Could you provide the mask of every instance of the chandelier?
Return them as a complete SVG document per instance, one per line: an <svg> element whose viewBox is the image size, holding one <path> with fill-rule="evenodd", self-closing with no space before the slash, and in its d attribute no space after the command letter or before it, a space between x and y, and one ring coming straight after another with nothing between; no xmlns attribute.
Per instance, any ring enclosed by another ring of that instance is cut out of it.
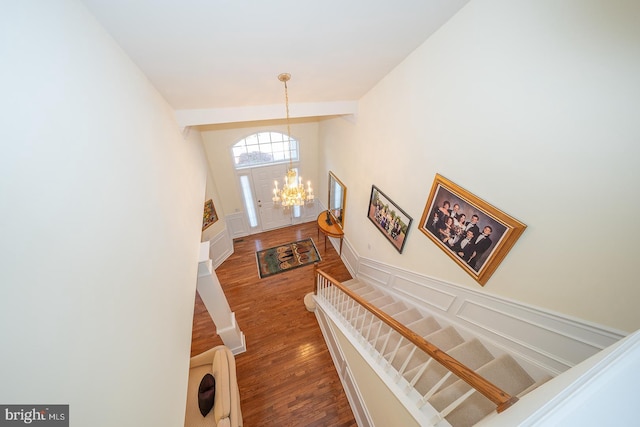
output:
<svg viewBox="0 0 640 427"><path fill-rule="evenodd" d="M285 93L286 117L289 155L289 168L285 177L282 188L278 188L278 180L274 181L273 200L274 204L280 203L283 207L298 206L304 206L305 202L311 202L314 198L313 191L311 187L311 182L307 181L307 188L305 189L301 178L293 167L291 148L292 143L291 138L289 110L288 90L287 83L290 79L291 75L287 73L278 74L278 80L284 83Z"/></svg>

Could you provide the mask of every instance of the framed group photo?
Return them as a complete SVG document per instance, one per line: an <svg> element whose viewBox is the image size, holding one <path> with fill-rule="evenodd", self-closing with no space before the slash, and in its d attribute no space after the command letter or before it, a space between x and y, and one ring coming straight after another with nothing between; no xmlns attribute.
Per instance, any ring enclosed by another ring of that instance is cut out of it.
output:
<svg viewBox="0 0 640 427"><path fill-rule="evenodd" d="M374 185L372 185L369 207L367 216L376 227L388 240L400 254L402 253L408 232L413 219L403 210L399 207L381 191Z"/></svg>
<svg viewBox="0 0 640 427"><path fill-rule="evenodd" d="M525 229L526 225L440 175L436 175L418 228L479 283L484 286Z"/></svg>

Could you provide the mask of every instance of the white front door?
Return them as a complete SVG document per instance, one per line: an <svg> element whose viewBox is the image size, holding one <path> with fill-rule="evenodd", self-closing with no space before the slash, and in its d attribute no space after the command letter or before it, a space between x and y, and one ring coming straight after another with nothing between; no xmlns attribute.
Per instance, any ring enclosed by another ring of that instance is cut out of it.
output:
<svg viewBox="0 0 640 427"><path fill-rule="evenodd" d="M257 168L252 168L251 172L255 193L256 206L261 225L261 230L265 231L281 227L287 226L292 224L292 209L288 208L283 208L277 204L274 204L272 200L273 197L274 181L279 181L279 188L282 188L282 182L287 170L287 165L283 164L281 165L266 166Z"/></svg>
<svg viewBox="0 0 640 427"><path fill-rule="evenodd" d="M282 164L239 170L239 176L246 213L246 218L249 224L250 234L256 233L286 226L315 220L317 215L317 204L312 202L300 207L290 207L284 208L278 204L274 204L272 200L273 196L274 181L278 181L280 189L282 187L283 181L289 165Z"/></svg>

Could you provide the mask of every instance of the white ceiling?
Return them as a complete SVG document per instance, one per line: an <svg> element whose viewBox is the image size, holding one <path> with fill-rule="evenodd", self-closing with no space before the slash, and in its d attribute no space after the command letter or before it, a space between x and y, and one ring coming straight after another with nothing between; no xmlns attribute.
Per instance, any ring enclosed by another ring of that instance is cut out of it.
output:
<svg viewBox="0 0 640 427"><path fill-rule="evenodd" d="M284 102L284 89L277 77L283 71L293 76L288 84L290 103L334 103L338 101L356 101L470 0L328 0L318 1L294 0L82 0L96 18L141 69L175 110L214 109L229 109L280 104Z"/></svg>

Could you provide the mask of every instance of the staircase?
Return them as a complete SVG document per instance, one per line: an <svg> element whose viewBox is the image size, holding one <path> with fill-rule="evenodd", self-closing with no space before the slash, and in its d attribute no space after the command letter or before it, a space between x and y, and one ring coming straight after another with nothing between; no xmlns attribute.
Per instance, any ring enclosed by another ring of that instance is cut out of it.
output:
<svg viewBox="0 0 640 427"><path fill-rule="evenodd" d="M382 367L392 380L401 387L420 411L431 414L437 412L435 419L429 415L431 425L472 426L496 410L496 404L457 377L442 365L335 286L328 286L319 288L317 302L330 311L347 327L354 339L360 342ZM443 324L433 317L427 315L373 286L357 279L351 279L342 285L431 343L511 396L522 396L552 377L548 375L535 380L511 355L488 349L480 340L458 330L452 326Z"/></svg>

